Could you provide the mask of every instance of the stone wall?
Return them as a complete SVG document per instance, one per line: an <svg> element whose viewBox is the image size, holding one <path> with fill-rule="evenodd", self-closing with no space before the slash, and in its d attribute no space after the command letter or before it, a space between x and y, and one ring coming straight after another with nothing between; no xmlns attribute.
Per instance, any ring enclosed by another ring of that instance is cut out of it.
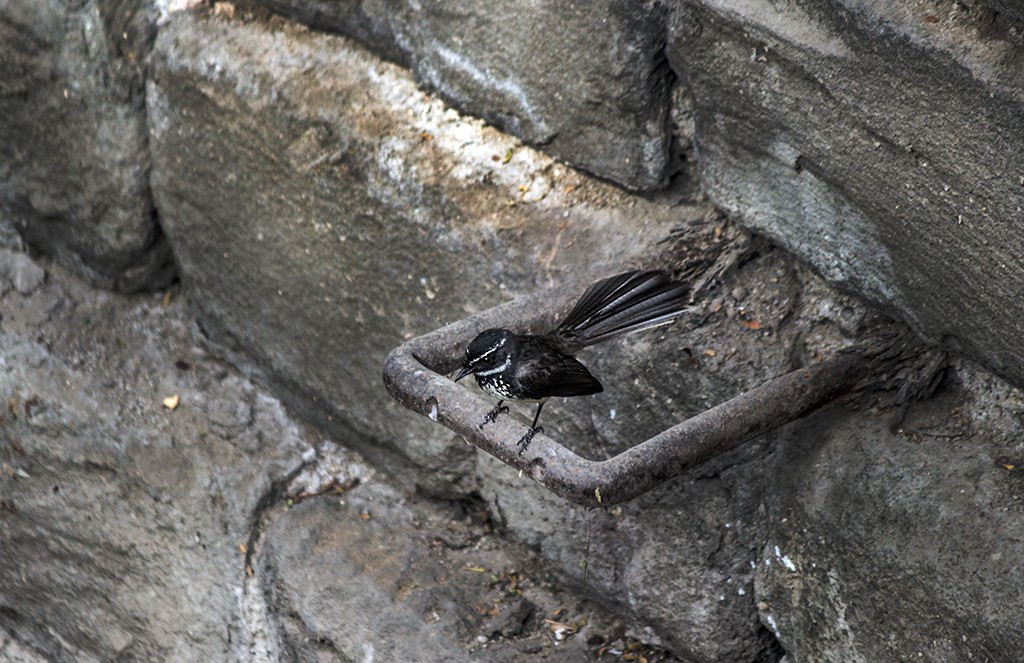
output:
<svg viewBox="0 0 1024 663"><path fill-rule="evenodd" d="M3 330L13 351L0 395L22 405L53 370L59 384L41 397L55 415L35 423L27 408L9 429L39 461L36 469L9 444L0 507L5 556L48 556L26 542L78 538L88 550L83 578L25 564L0 584L0 624L47 656L364 657L367 644L400 659L415 645L371 638L368 620L339 618L369 596L407 619L438 609L437 627L416 625L431 652L459 649L482 661L475 618L459 612L440 579L473 556L423 554L433 541L415 529L452 504L483 506L496 529L494 563L507 564L517 549L556 583L620 616L633 634L685 661L851 660L1005 658L1021 638L1021 579L1020 392L972 363L974 359L1020 384L1017 336L1021 183L1020 25L1010 3L826 0L781 6L771 2L462 3L269 0L236 4L90 1L0 7L1 95L0 227L4 246L47 253L100 285L127 291L163 287L177 271L208 346L270 387L302 419L387 472L337 503L316 498L290 514L286 498L303 471L328 472L331 443L304 442L246 382L208 368L187 383L197 404L216 396L197 421L172 430L133 400L106 418L100 398L61 409L72 383L99 394L80 366L117 377L122 353L80 351L102 330L75 303L88 295L23 304L40 286L17 258L0 278L0 296L27 307L22 329L4 309ZM965 355L935 398L913 407L897 429L889 413L837 408L760 439L609 513L576 510L388 398L379 382L381 361L400 342L532 290L672 256L674 230L732 245L745 257L716 284L703 326L682 325L593 350L585 358L609 389L597 397L549 405L544 426L596 458L613 454L680 419L852 341L878 306ZM211 594L174 589L147 615L140 597L162 559L182 569L159 576L160 587L221 586ZM404 568L387 555L360 564L365 547L402 551L424 595L393 579ZM79 613L88 597L113 592L118 559L132 560L122 595L103 608ZM84 497L65 506L48 496L65 465ZM50 358L27 330L33 324L69 336ZM389 525L357 534L336 522L372 514ZM752 238L694 194L697 182L710 202L762 236ZM92 535L88 517L110 517L110 537ZM127 392L145 388L146 370L133 363ZM334 567L355 575L351 584L322 580ZM217 505L212 519L188 515L209 499ZM143 333L131 352L152 353L152 336ZM153 507L119 501L109 487ZM180 467L168 458L203 457Z"/></svg>
<svg viewBox="0 0 1024 663"><path fill-rule="evenodd" d="M1024 207L1024 173L1022 169L1024 110L1024 26L975 2L803 2L778 13L769 2L748 2L729 12L712 3L695 3L676 16L670 36L669 60L689 84L693 99L702 186L712 200L750 225L763 231L808 260L829 279L858 291L910 322L921 335L974 356L1020 385L1024 378L1019 358L1024 349L1007 323L1019 316L1016 284L1021 278L1022 234L1017 231Z"/></svg>

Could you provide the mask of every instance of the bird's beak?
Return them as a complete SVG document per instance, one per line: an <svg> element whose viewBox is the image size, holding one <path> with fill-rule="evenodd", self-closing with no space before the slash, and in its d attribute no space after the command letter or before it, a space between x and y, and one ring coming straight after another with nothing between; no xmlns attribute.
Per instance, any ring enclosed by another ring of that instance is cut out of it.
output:
<svg viewBox="0 0 1024 663"><path fill-rule="evenodd" d="M463 367L454 379L455 383L473 372L471 368Z"/></svg>

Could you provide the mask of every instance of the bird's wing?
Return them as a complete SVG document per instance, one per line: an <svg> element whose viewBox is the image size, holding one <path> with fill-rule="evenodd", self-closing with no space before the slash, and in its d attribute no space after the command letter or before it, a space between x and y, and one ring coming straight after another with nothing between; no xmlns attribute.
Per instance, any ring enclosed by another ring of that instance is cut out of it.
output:
<svg viewBox="0 0 1024 663"><path fill-rule="evenodd" d="M532 399L588 395L603 391L602 385L582 363L567 355L559 353L545 357L543 360L532 360L519 371L517 377L525 397Z"/></svg>

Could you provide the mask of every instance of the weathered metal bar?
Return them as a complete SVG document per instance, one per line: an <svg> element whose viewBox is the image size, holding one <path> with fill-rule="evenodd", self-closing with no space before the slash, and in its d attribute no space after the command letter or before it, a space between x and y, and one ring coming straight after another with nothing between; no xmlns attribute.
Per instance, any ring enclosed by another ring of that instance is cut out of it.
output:
<svg viewBox="0 0 1024 663"><path fill-rule="evenodd" d="M526 453L520 456L515 442L522 436L522 424L507 416L481 429L480 422L492 404L444 376L457 368L468 343L479 331L491 327L505 327L522 333L550 330L572 302L573 289L561 289L558 294L546 293L525 297L411 340L392 351L384 364L384 382L391 395L407 407L433 419L567 500L586 506L606 506L632 499L691 467L820 408L845 393L878 367L878 360L850 350L816 365L787 373L693 417L608 460L587 460L544 434L536 435Z"/></svg>

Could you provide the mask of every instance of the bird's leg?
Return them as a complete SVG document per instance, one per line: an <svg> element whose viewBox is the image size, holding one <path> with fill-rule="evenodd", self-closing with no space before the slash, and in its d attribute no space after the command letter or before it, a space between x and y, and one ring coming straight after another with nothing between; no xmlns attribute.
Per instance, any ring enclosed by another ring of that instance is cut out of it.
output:
<svg viewBox="0 0 1024 663"><path fill-rule="evenodd" d="M503 400L500 400L485 416L483 421L478 428L482 429L486 424L495 422L498 415L502 413L506 413L510 410L507 406L503 406Z"/></svg>
<svg viewBox="0 0 1024 663"><path fill-rule="evenodd" d="M525 435L518 441L517 445L519 448L519 454L522 455L529 445L536 433L543 431L543 427L538 427L537 424L544 402L538 403L538 407L532 424Z"/></svg>

